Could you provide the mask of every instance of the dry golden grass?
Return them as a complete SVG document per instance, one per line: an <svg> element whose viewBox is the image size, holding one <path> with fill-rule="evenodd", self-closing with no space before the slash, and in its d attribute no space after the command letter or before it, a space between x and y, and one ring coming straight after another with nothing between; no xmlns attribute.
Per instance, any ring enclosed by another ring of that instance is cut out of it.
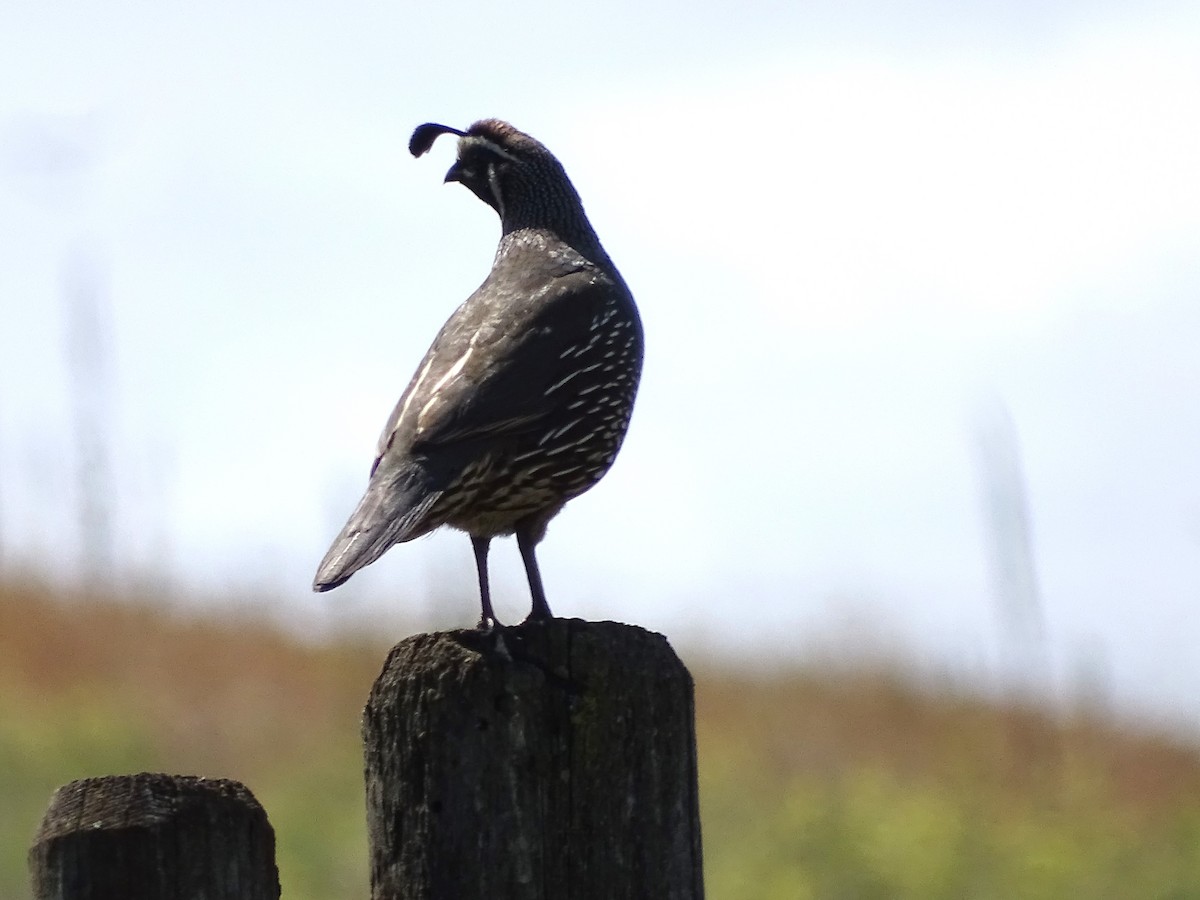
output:
<svg viewBox="0 0 1200 900"><path fill-rule="evenodd" d="M1083 766L1099 774L1114 800L1138 815L1152 816L1186 797L1200 798L1200 754L1194 745L1174 734L1129 729L1083 713L1060 719L1028 705L1000 704L970 694L919 688L895 671L844 671L824 676L808 671L780 672L764 679L701 670L697 675L697 722L701 746L722 747L722 755L754 763L769 782L798 776L831 778L867 767L884 767L897 778L990 785L1014 796L1043 791L1069 771Z"/></svg>
<svg viewBox="0 0 1200 900"><path fill-rule="evenodd" d="M1176 737L1124 729L1092 717L1056 718L1038 710L916 685L895 671L787 671L749 677L688 659L695 674L706 866L711 898L1080 897L1098 883L1118 885L1103 896L1200 896L1200 752ZM289 900L366 895L365 850L359 733L359 713L390 641L356 638L312 646L287 636L263 618L186 617L148 592L137 598L53 597L35 583L0 585L0 793L0 900L25 896L24 850L54 786L79 777L139 769L236 778L256 792L276 828L283 889ZM1124 870L1136 884L1154 878L1163 890L1132 894L1118 882Z"/></svg>
<svg viewBox="0 0 1200 900"><path fill-rule="evenodd" d="M178 760L179 766L238 767L242 759L265 751L302 754L312 745L323 746L332 730L356 730L359 711L388 645L355 641L309 646L290 638L266 620L243 617L227 621L163 614L150 596L116 602L110 598L82 595L50 600L38 585L0 585L0 606L6 626L0 630L0 682L10 694L42 701L78 698L100 699L153 729L165 755Z"/></svg>

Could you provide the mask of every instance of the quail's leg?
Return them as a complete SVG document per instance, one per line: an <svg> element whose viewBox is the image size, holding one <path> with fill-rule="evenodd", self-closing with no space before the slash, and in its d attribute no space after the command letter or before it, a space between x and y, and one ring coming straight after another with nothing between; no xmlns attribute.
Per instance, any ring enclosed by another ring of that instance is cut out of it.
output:
<svg viewBox="0 0 1200 900"><path fill-rule="evenodd" d="M490 537L479 537L472 535L471 539L476 563L482 608L481 617L478 627L483 630L488 630L499 624L495 617L491 602L487 566L487 559Z"/></svg>
<svg viewBox="0 0 1200 900"><path fill-rule="evenodd" d="M548 605L535 555L535 541L528 526L517 527L516 534L518 545L525 567L531 591L533 603L531 612L526 621L535 620L550 620L553 615Z"/></svg>

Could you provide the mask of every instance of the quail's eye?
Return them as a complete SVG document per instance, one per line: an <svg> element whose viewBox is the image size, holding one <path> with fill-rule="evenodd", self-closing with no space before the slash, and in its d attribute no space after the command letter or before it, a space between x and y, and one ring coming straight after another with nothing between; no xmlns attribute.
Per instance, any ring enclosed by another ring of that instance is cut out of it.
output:
<svg viewBox="0 0 1200 900"><path fill-rule="evenodd" d="M497 154L489 153L484 154L483 166L484 170L494 170L498 175L504 172L510 167L510 161Z"/></svg>

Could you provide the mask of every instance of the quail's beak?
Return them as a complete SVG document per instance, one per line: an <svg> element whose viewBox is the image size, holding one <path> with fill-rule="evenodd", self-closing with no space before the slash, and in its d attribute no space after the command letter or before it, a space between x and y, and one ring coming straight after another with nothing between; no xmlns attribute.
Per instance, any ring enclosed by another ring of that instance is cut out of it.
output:
<svg viewBox="0 0 1200 900"><path fill-rule="evenodd" d="M444 178L444 183L457 182L462 182L464 173L459 161L456 161L447 172Z"/></svg>

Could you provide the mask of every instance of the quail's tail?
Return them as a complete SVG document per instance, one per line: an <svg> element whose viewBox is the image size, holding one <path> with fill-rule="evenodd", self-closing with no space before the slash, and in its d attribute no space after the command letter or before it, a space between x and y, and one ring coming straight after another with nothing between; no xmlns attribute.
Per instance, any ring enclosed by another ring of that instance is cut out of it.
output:
<svg viewBox="0 0 1200 900"><path fill-rule="evenodd" d="M426 519L430 509L441 495L441 491L431 491L419 473L409 471L392 478L372 478L365 494L319 565L313 584L314 591L323 592L339 586L357 571L375 561L394 544L408 540L426 532Z"/></svg>

